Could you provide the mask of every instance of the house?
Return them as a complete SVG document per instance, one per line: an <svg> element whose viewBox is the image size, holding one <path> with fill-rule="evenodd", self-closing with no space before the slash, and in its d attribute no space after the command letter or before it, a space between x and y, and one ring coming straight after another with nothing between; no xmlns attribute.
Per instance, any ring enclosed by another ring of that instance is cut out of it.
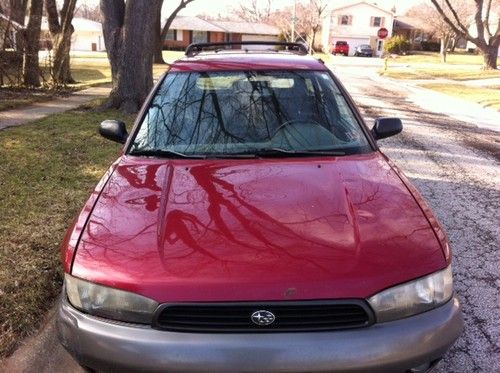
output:
<svg viewBox="0 0 500 373"><path fill-rule="evenodd" d="M393 32L393 36L399 35L405 37L412 45L412 50L417 50L421 49L421 43L433 40L433 35L428 29L427 25L424 24L420 21L414 18L406 16L399 16L394 18Z"/></svg>
<svg viewBox="0 0 500 373"><path fill-rule="evenodd" d="M78 18L73 18L72 23L74 30L71 41L71 51L104 51L105 47L102 27L101 23L87 19L76 17ZM41 31L42 31L41 40L44 40L47 46L51 45L51 40L47 18L43 16L42 20Z"/></svg>
<svg viewBox="0 0 500 373"><path fill-rule="evenodd" d="M362 1L345 6L333 9L325 19L323 24L322 33L322 43L327 51L331 51L337 41L346 41L349 45L349 52L352 56L356 47L363 44L371 45L377 56L382 56L384 49L384 44L386 39L380 39L377 34L380 29L384 28L388 30L388 37L392 36L394 15L393 13L367 1Z"/></svg>
<svg viewBox="0 0 500 373"><path fill-rule="evenodd" d="M164 49L185 49L190 43L215 42L229 42L252 41L278 41L278 37L280 30L276 27L267 24L232 21L210 21L192 16L177 16L173 21L164 42ZM259 46L251 46L255 49Z"/></svg>

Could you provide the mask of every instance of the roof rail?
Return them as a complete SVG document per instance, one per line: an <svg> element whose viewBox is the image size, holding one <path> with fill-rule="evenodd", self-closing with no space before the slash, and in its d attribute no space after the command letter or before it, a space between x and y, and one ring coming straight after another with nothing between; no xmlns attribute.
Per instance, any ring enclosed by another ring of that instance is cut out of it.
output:
<svg viewBox="0 0 500 373"><path fill-rule="evenodd" d="M239 42L229 42L197 43L193 43L188 46L184 54L189 57L194 56L202 52L204 48L225 47L231 47L235 45L239 45L243 46L248 45L259 45L279 47L284 47L288 51L293 52L297 54L303 55L307 55L309 51L308 47L304 44L295 42L283 42L261 41L243 41ZM216 49L215 52L220 51Z"/></svg>

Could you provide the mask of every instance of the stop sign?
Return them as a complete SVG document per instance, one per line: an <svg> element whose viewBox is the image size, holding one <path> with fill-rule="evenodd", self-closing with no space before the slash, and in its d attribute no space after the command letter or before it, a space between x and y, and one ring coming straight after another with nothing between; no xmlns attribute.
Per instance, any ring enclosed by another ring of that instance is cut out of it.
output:
<svg viewBox="0 0 500 373"><path fill-rule="evenodd" d="M377 33L378 38L383 39L387 38L387 37L389 33L387 29L385 28L380 28Z"/></svg>

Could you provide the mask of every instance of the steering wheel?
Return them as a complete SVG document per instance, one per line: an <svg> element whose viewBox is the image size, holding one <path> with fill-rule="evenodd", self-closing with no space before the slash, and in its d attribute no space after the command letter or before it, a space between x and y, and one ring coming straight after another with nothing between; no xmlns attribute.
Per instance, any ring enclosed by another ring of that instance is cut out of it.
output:
<svg viewBox="0 0 500 373"><path fill-rule="evenodd" d="M295 119L287 121L286 121L279 126L274 133L272 137L275 137L279 131L280 132L284 128L287 126L295 124L302 124L302 125L306 123L309 124L314 124L314 125L322 127L322 125L316 121L314 120L308 120L306 121L302 120Z"/></svg>
<svg viewBox="0 0 500 373"><path fill-rule="evenodd" d="M325 147L330 147L335 143L335 139L332 133L315 120L291 120L285 122L278 127L271 139L271 144L276 147L291 149L313 149Z"/></svg>

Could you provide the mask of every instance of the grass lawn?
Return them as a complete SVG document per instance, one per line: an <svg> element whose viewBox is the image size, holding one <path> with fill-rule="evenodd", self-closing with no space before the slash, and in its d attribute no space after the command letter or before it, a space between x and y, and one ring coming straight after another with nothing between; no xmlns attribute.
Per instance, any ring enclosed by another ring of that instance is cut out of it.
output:
<svg viewBox="0 0 500 373"><path fill-rule="evenodd" d="M441 64L441 58L439 53L435 52L415 52L411 54L404 56L398 56L390 61L394 61L398 63L417 64L430 63ZM449 53L447 57L447 65L483 65L483 59L482 55L477 54L473 54L465 52L457 52L453 53Z"/></svg>
<svg viewBox="0 0 500 373"><path fill-rule="evenodd" d="M391 67L390 64L387 71L380 70L380 74L384 76L396 79L418 80L423 79L429 80L440 79L446 79L458 81L474 80L479 79L500 78L500 70L481 70L479 66L468 68L448 68L439 66L435 67L416 67L412 68L406 67Z"/></svg>
<svg viewBox="0 0 500 373"><path fill-rule="evenodd" d="M494 71L485 71L481 69L483 62L483 56L464 53L453 53L448 55L448 63L444 64L440 62L440 58L439 53L421 52L419 53L406 56L400 56L388 59L388 67L387 71L379 70L380 74L384 76L396 79L407 79L411 80L420 79L430 80L439 79L446 79L459 81L481 79L496 78L500 78L500 70Z"/></svg>
<svg viewBox="0 0 500 373"><path fill-rule="evenodd" d="M108 141L97 134L97 126L102 120L111 118L122 119L130 126L134 118L115 111L100 112L81 109L46 118L27 125L0 131L0 219L0 358L12 352L19 340L35 330L42 320L46 310L50 308L61 287L61 271L59 247L67 228L102 175L119 153L120 145Z"/></svg>
<svg viewBox="0 0 500 373"><path fill-rule="evenodd" d="M476 87L466 86L459 84L436 84L432 83L430 84L421 84L422 87L438 91L450 95L471 101L479 103L483 105L500 111L500 86L482 87Z"/></svg>

